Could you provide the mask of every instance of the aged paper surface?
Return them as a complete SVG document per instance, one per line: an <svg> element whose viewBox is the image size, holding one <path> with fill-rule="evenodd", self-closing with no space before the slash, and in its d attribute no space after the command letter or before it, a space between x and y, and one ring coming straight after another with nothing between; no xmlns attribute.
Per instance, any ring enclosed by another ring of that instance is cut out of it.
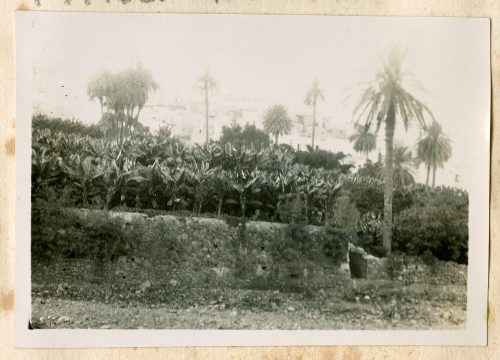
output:
<svg viewBox="0 0 500 360"><path fill-rule="evenodd" d="M243 2L227 4L207 2L202 5L186 2L153 2L145 5L138 1L133 1L125 5L118 3L109 5L104 2L87 5L73 1L68 5L63 2L50 2L41 0L39 8L36 4L5 4L2 13L7 32L2 34L2 49L8 50L2 54L2 63L4 68L2 101L4 114L2 118L4 149L1 156L2 166L5 170L2 177L3 188L7 190L2 193L3 209L1 254L5 260L2 274L2 338L7 340L8 351L15 351L7 357L42 356L32 350L12 350L13 338L12 334L14 294L13 289L14 247L14 192L7 189L15 189L14 153L15 149L15 95L13 91L15 83L15 64L13 56L14 42L14 32L13 13L14 9L68 10L151 11L231 13L325 14L340 15L435 15L458 16L483 16L492 18L492 38L493 100L496 92L497 81L495 75L496 63L495 50L498 40L496 33L495 19L498 14L498 6L487 2L480 2L451 7L430 2L421 8L407 4L403 7L396 3L372 4L372 6L355 6L345 3L332 5L325 2L316 2L306 3L293 7L288 4L281 6L279 2L256 2L248 5ZM315 358L320 356L330 358L340 357L369 358L375 354L381 356L393 355L395 359L404 356L415 358L427 358L432 354L438 358L494 358L498 353L497 345L498 339L494 337L498 330L494 316L498 305L495 294L499 293L495 280L496 273L495 260L498 255L498 247L495 243L495 234L496 184L492 181L492 204L490 257L492 264L490 268L489 346L485 348L470 349L464 348L427 348L405 347L401 348L349 347L314 348L270 348L258 349L244 348L184 349L136 350L132 355L147 356L157 356L215 358L225 356L244 357ZM89 350L73 356L118 356L129 355L128 350ZM497 129L492 125L492 179L496 172L495 165L497 161L495 153L496 142L494 134ZM68 355L68 351L61 351L59 356ZM493 103L493 118L497 111Z"/></svg>

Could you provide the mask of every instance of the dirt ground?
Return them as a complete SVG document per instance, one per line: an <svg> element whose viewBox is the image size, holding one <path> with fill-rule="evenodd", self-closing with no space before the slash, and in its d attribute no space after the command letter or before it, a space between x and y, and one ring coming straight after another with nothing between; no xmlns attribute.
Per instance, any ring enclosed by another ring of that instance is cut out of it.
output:
<svg viewBox="0 0 500 360"><path fill-rule="evenodd" d="M163 284L141 284L139 288L119 287L115 284L104 284L80 283L73 285L66 283L32 284L32 328L158 329L416 329L460 329L465 327L466 313L466 288L465 284L453 285L415 283L407 284L396 281L353 280L339 279L334 286L293 292L274 290L246 289L226 287L198 287L199 285L177 283Z"/></svg>

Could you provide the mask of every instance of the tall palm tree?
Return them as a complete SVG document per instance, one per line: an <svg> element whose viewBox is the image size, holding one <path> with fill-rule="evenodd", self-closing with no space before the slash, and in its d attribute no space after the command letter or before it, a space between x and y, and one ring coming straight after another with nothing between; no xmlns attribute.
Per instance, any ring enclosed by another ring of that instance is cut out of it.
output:
<svg viewBox="0 0 500 360"><path fill-rule="evenodd" d="M355 126L356 132L349 137L349 141L354 143L353 147L355 151L366 155L366 159L368 160L368 154L375 149L376 145L376 137L374 133L370 131L369 127L362 125L356 124Z"/></svg>
<svg viewBox="0 0 500 360"><path fill-rule="evenodd" d="M395 146L393 154L394 155L393 164L393 179L395 187L411 185L415 183L414 176L414 161L412 157L412 153L408 149L407 147L399 146Z"/></svg>
<svg viewBox="0 0 500 360"><path fill-rule="evenodd" d="M395 145L393 152L394 157L393 160L393 183L396 188L402 186L407 186L415 184L414 171L415 161L412 156L412 154L407 147ZM382 159L380 156L378 161L374 163L369 163L374 172L374 177L383 181L385 174L385 168L382 163Z"/></svg>
<svg viewBox="0 0 500 360"><path fill-rule="evenodd" d="M312 146L313 151L315 149L314 144L315 138L316 116L316 108L318 100L324 100L324 96L322 91L319 86L318 80L315 80L312 86L307 93L305 98L305 102L307 106L312 106L313 111L312 134Z"/></svg>
<svg viewBox="0 0 500 360"><path fill-rule="evenodd" d="M156 91L159 85L153 78L150 72L139 65L135 69L131 69L124 72L121 87L127 89L125 96L126 101L125 112L127 119L125 130L126 135L132 128L135 130L142 128L139 122L139 116L147 101L151 92Z"/></svg>
<svg viewBox="0 0 500 360"><path fill-rule="evenodd" d="M426 183L427 187L429 184L429 180L431 169L432 168L433 175L432 180L432 187L435 187L436 170L438 166L442 168L445 162L449 160L452 154L452 148L451 141L446 134L443 133L441 125L436 121L434 121L431 126L427 129L422 137L417 141L417 164L425 163L427 168Z"/></svg>
<svg viewBox="0 0 500 360"><path fill-rule="evenodd" d="M87 94L92 102L92 100L96 99L99 101L101 112L101 118L103 117L106 98L110 91L111 85L112 87L113 78L112 74L108 70L104 70L95 74L89 81L87 87Z"/></svg>
<svg viewBox="0 0 500 360"><path fill-rule="evenodd" d="M275 144L278 145L278 136L286 134L289 134L293 124L284 106L280 105L274 105L270 107L265 115L264 122L264 129L266 133L274 135L275 139Z"/></svg>
<svg viewBox="0 0 500 360"><path fill-rule="evenodd" d="M158 86L149 71L143 68L140 65L133 69L124 70L118 73L111 73L107 71L102 71L93 76L89 82L87 88L87 93L91 101L98 98L101 108L101 119L100 123L107 129L107 133L115 135L118 130L119 143L122 144L125 136L132 130L137 130L143 128L139 121L139 116L148 99L150 93L156 90Z"/></svg>
<svg viewBox="0 0 500 360"><path fill-rule="evenodd" d="M206 138L206 145L209 141L209 92L216 90L218 86L216 81L211 75L208 71L199 79L200 86L200 90L204 93L205 97L205 110L206 120L205 124Z"/></svg>
<svg viewBox="0 0 500 360"><path fill-rule="evenodd" d="M364 117L366 126L376 125L377 132L383 123L385 127L385 160L384 183L384 209L383 244L386 255L391 254L392 234L392 212L393 190L393 164L394 158L393 145L396 122L399 118L406 131L412 123L416 123L422 128L426 129L425 112L433 118L431 110L422 102L413 96L404 86L404 81L408 73L402 70L402 66L405 54L399 47L393 47L381 71L376 74L375 80L365 88L354 111L358 116L358 122Z"/></svg>

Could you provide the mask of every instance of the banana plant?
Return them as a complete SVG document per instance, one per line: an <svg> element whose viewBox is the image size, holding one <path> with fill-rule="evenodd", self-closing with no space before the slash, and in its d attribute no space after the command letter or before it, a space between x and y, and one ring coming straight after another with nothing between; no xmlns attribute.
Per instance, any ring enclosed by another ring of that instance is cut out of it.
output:
<svg viewBox="0 0 500 360"><path fill-rule="evenodd" d="M335 173L331 171L325 172L322 174L324 177L324 185L322 191L322 196L319 198L320 206L318 206L321 210L317 212L319 219L320 223L326 223L328 217L331 213L336 199L340 190L344 184L343 177L339 176L340 174Z"/></svg>
<svg viewBox="0 0 500 360"><path fill-rule="evenodd" d="M127 197L130 193L135 199L137 204L139 201L140 184L148 180L146 178L138 174L138 168L134 161L126 158L122 167L119 167L115 159L103 161L100 167L102 169L105 187L107 188L106 199L106 206L109 210L112 206L119 194L120 203L127 203Z"/></svg>
<svg viewBox="0 0 500 360"><path fill-rule="evenodd" d="M248 199L249 195L255 194L261 191L260 183L259 182L262 178L262 174L259 170L255 170L251 172L242 171L233 173L230 174L229 181L231 188L235 190L238 194L241 211L241 216L245 218Z"/></svg>
<svg viewBox="0 0 500 360"><path fill-rule="evenodd" d="M231 189L229 172L228 171L217 168L217 170L212 172L208 175L207 181L207 185L211 191L211 196L217 205L217 215L220 217L222 213L222 208L224 201L227 197L230 189Z"/></svg>
<svg viewBox="0 0 500 360"><path fill-rule="evenodd" d="M210 168L210 164L206 161L202 161L199 165L197 162L192 162L190 168L186 170L193 184L194 202L193 211L199 215L201 213L203 204L205 199L210 195L210 178L215 172L220 171L220 168Z"/></svg>
<svg viewBox="0 0 500 360"><path fill-rule="evenodd" d="M73 188L73 194L77 200L79 202L84 206L89 206L89 200L100 195L103 186L99 186L98 180L103 177L103 173L93 162L94 158L90 157L91 156L86 157L82 160L79 155L72 155L67 163L63 164L65 172L72 181L71 185Z"/></svg>
<svg viewBox="0 0 500 360"><path fill-rule="evenodd" d="M159 208L165 201L167 191L166 190L161 166L158 160L155 160L154 163L148 166L144 166L140 167L134 171L134 175L139 179L138 190L136 196L136 204L145 204L146 207L151 207L155 209Z"/></svg>
<svg viewBox="0 0 500 360"><path fill-rule="evenodd" d="M188 175L185 167L181 163L180 166L170 167L164 162L161 164L160 171L162 180L169 196L166 206L173 210L177 210L177 207L180 205L185 208L188 204L185 198L181 196L182 191L189 190L185 181Z"/></svg>
<svg viewBox="0 0 500 360"><path fill-rule="evenodd" d="M32 198L35 198L39 196L51 186L55 186L60 178L61 173L60 164L61 160L58 156L47 154L49 150L45 149L38 150L32 149L31 176Z"/></svg>
<svg viewBox="0 0 500 360"><path fill-rule="evenodd" d="M302 200L304 204L304 208L305 214L308 219L316 218L316 207L317 199L324 197L323 187L325 182L314 174L316 173L308 169L305 168L301 170L297 180L297 185L296 189L297 193Z"/></svg>

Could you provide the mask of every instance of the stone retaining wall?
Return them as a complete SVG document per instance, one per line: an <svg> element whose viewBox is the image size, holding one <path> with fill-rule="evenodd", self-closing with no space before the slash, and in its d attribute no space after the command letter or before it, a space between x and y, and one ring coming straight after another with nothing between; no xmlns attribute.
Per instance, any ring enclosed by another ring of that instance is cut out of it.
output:
<svg viewBox="0 0 500 360"><path fill-rule="evenodd" d="M350 276L348 264L335 264L326 256L310 259L302 258L288 259L285 254L277 254L273 245L290 235L289 225L285 224L252 221L244 222L234 219L230 221L222 219L195 217L181 217L170 215L160 215L149 217L145 214L124 212L107 212L111 217L121 219L125 227L138 234L138 238L134 246L133 255L163 267L170 265L188 267L193 271L205 271L209 268L216 277L221 279L237 277L249 280L264 279L294 279L298 281L314 281L326 275L339 275ZM305 226L304 229L313 241L319 240L325 228L314 226ZM74 210L80 215L84 217L101 210ZM344 259L348 258L347 253L341 255Z"/></svg>

